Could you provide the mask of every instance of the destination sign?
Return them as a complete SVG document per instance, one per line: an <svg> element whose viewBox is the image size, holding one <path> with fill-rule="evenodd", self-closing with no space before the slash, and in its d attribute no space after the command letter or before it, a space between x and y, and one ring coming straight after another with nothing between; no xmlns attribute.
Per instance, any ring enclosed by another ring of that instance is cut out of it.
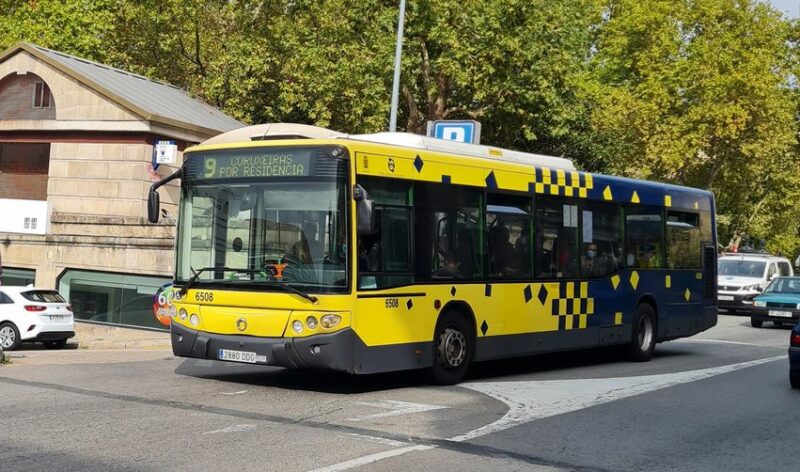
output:
<svg viewBox="0 0 800 472"><path fill-rule="evenodd" d="M208 153L194 161L196 178L213 179L257 178L274 177L293 177L310 176L312 172L312 162L311 149L258 149L254 150L228 151L221 153Z"/></svg>

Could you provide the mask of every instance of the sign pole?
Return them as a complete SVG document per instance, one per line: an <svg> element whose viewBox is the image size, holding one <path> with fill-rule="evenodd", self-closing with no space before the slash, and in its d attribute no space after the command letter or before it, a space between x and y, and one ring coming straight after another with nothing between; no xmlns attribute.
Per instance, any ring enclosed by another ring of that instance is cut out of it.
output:
<svg viewBox="0 0 800 472"><path fill-rule="evenodd" d="M397 34L393 84L392 93L389 132L396 132L399 93L402 49L405 11L406 0L401 0Z"/></svg>

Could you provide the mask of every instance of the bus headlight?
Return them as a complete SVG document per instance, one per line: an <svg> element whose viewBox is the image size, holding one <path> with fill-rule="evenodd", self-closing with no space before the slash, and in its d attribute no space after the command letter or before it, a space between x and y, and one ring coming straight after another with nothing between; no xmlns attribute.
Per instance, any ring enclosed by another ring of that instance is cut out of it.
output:
<svg viewBox="0 0 800 472"><path fill-rule="evenodd" d="M189 319L192 326L196 326L195 327L199 325L199 316L196 314L192 314Z"/></svg>
<svg viewBox="0 0 800 472"><path fill-rule="evenodd" d="M303 323L299 320L295 320L292 325L293 330L297 333L299 334L300 333L303 331Z"/></svg>
<svg viewBox="0 0 800 472"><path fill-rule="evenodd" d="M312 330L316 328L318 323L316 318L313 316L309 316L306 320L306 324L308 328Z"/></svg>
<svg viewBox="0 0 800 472"><path fill-rule="evenodd" d="M324 328L330 328L334 327L340 323L342 318L338 315L332 314L326 314L321 318L320 323Z"/></svg>
<svg viewBox="0 0 800 472"><path fill-rule="evenodd" d="M186 310L182 308L179 312L179 318L182 320L186 320L188 316L188 314Z"/></svg>

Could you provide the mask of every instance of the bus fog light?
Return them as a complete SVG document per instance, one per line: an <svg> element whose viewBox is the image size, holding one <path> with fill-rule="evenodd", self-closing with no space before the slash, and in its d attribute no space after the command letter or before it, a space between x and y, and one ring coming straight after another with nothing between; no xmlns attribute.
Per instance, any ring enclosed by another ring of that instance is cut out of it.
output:
<svg viewBox="0 0 800 472"><path fill-rule="evenodd" d="M314 355L319 355L321 352L321 347L317 345L314 345L311 350Z"/></svg>
<svg viewBox="0 0 800 472"><path fill-rule="evenodd" d="M188 314L186 310L182 308L179 312L179 318L182 320L186 320L188 316Z"/></svg>
<svg viewBox="0 0 800 472"><path fill-rule="evenodd" d="M190 317L190 321L191 325L196 326L200 325L199 324L199 316L196 314L192 314Z"/></svg>
<svg viewBox="0 0 800 472"><path fill-rule="evenodd" d="M297 333L299 334L300 333L303 331L303 324L301 321L297 320L295 320L292 325L293 330Z"/></svg>
<svg viewBox="0 0 800 472"><path fill-rule="evenodd" d="M316 328L318 323L316 318L312 316L308 316L306 320L306 324L308 328L312 330Z"/></svg>
<svg viewBox="0 0 800 472"><path fill-rule="evenodd" d="M334 327L340 323L342 318L338 315L332 314L328 314L321 317L320 324L325 328L330 328Z"/></svg>

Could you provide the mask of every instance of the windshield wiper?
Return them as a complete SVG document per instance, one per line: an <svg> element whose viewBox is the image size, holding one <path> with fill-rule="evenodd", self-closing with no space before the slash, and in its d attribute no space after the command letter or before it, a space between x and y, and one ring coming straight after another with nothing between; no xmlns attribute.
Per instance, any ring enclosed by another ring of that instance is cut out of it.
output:
<svg viewBox="0 0 800 472"><path fill-rule="evenodd" d="M196 270L190 267L190 269L193 273L192 277L186 282L181 289L182 295L185 295L192 286L198 281L201 274L210 271L235 272L254 274L261 274L265 272L255 269L240 269L224 267L207 267ZM286 291L300 296L315 304L318 302L318 298L303 291L291 286L280 280L276 279L272 279L266 282L271 286L276 286ZM227 282L224 280L218 280L221 282Z"/></svg>
<svg viewBox="0 0 800 472"><path fill-rule="evenodd" d="M303 291L289 285L282 281L275 279L273 279L267 283L270 285L279 287L284 290L295 294L300 296L306 299L315 304L318 302L318 298Z"/></svg>
<svg viewBox="0 0 800 472"><path fill-rule="evenodd" d="M193 274L191 278L185 283L181 289L182 295L185 295L192 286L198 281L201 274L205 272L214 271L229 272L252 273L261 273L262 271L251 269L240 269L224 267L206 267L196 270L190 266L190 268ZM223 280L214 279L209 281L221 281Z"/></svg>

